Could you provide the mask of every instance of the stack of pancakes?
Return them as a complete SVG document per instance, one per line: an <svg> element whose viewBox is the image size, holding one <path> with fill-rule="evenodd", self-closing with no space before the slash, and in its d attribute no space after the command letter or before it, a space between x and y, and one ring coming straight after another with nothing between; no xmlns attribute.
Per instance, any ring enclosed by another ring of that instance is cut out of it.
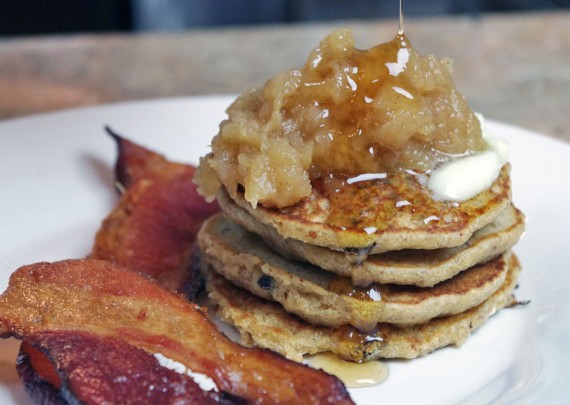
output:
<svg viewBox="0 0 570 405"><path fill-rule="evenodd" d="M405 195L394 195L394 189L386 185L386 179L375 179L345 185L341 199L315 186L311 195L293 206L279 209L252 205L244 199L243 190L221 190L217 197L223 213L209 219L199 233L198 240L202 255L202 268L210 298L218 305L222 319L238 328L244 343L271 349L295 360L301 360L303 355L331 351L344 359L358 362L382 358L414 358L451 344L461 344L473 330L482 325L496 311L515 302L512 295L520 270L519 264L511 249L524 231L524 215L511 204L509 168L508 163L490 188L470 199L459 203L433 200L424 186L406 189ZM352 214L348 226L335 224L329 219L341 209ZM406 174L412 183L414 174Z"/></svg>

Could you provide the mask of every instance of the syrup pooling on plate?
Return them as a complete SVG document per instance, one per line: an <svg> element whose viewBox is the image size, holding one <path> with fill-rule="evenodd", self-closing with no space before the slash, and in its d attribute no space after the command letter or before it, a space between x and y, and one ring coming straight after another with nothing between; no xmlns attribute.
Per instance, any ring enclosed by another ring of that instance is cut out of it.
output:
<svg viewBox="0 0 570 405"><path fill-rule="evenodd" d="M451 62L430 56L420 56L404 35L400 33L390 42L365 50L356 49L350 30L338 30L329 35L312 53L304 67L283 72L267 82L263 87L241 96L228 108L228 116L212 143L212 153L202 160L197 178L201 191L212 198L222 183L232 195L239 185L243 186L245 197L254 207L258 202L265 206L282 208L294 204L310 194L313 180L330 174L353 177L365 173L391 173L412 169L424 172L461 154L467 154L484 149L479 122L451 81Z"/></svg>
<svg viewBox="0 0 570 405"><path fill-rule="evenodd" d="M386 380L388 376L388 369L387 365L379 361L372 361L364 363L355 363L339 359L335 354L328 353L321 353L308 357L306 360L308 364L315 368L321 369L338 377L348 388L355 388L368 387L380 384Z"/></svg>

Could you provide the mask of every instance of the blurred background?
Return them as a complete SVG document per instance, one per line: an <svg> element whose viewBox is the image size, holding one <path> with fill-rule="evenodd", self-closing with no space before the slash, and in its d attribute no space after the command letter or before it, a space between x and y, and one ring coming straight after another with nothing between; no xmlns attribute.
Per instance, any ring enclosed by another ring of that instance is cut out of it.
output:
<svg viewBox="0 0 570 405"><path fill-rule="evenodd" d="M196 28L211 27L349 19L392 18L398 13L398 0L204 0L15 0L0 0L0 36L14 36L79 32L172 31ZM488 12L519 12L570 8L570 0L405 0L406 17L451 14L466 14L475 15Z"/></svg>

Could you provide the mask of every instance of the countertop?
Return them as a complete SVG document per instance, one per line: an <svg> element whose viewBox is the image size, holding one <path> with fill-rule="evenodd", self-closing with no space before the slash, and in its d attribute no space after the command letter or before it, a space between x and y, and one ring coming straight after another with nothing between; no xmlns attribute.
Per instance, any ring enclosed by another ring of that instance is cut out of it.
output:
<svg viewBox="0 0 570 405"><path fill-rule="evenodd" d="M236 94L261 85L272 76L285 69L302 65L310 52L331 30L340 27L352 27L358 48L366 48L393 38L398 28L397 20L374 20L197 30L176 33L112 34L97 35L87 34L0 39L0 120L73 107L133 100L210 94ZM466 17L407 18L405 24L406 34L416 49L425 54L429 53L454 58L454 78L458 88L466 97L472 108L490 118L523 127L570 142L570 12L551 13L495 14Z"/></svg>

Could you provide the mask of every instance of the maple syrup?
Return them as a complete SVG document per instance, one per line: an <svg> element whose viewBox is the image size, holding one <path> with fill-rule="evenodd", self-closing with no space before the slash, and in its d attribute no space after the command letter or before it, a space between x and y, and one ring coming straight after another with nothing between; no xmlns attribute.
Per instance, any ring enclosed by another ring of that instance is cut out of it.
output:
<svg viewBox="0 0 570 405"><path fill-rule="evenodd" d="M399 32L393 40L366 50L356 49L350 30L337 30L324 39L312 53L303 67L278 74L259 89L240 96L228 109L228 119L222 123L220 130L212 142L212 154L202 160L196 179L202 193L212 196L222 184L232 193L241 185L246 198L254 207L258 203L268 207L283 208L294 204L310 194L315 181L332 176L343 180L366 173L384 173L388 176L406 170L425 172L451 160L458 154L468 154L485 149L478 120L452 82L450 60L420 55L411 45L404 33L403 6L401 2Z"/></svg>
<svg viewBox="0 0 570 405"><path fill-rule="evenodd" d="M388 378L389 372L386 364L379 361L372 361L360 363L351 362L340 359L332 353L327 352L317 354L306 358L306 362L310 365L315 368L321 369L337 377L349 388L357 388L374 386L382 383Z"/></svg>
<svg viewBox="0 0 570 405"><path fill-rule="evenodd" d="M339 295L345 295L364 301L373 301L378 302L382 301L382 287L376 284L371 284L366 287L360 287L353 285L353 284L350 278L337 276L331 279L328 284L327 289Z"/></svg>

